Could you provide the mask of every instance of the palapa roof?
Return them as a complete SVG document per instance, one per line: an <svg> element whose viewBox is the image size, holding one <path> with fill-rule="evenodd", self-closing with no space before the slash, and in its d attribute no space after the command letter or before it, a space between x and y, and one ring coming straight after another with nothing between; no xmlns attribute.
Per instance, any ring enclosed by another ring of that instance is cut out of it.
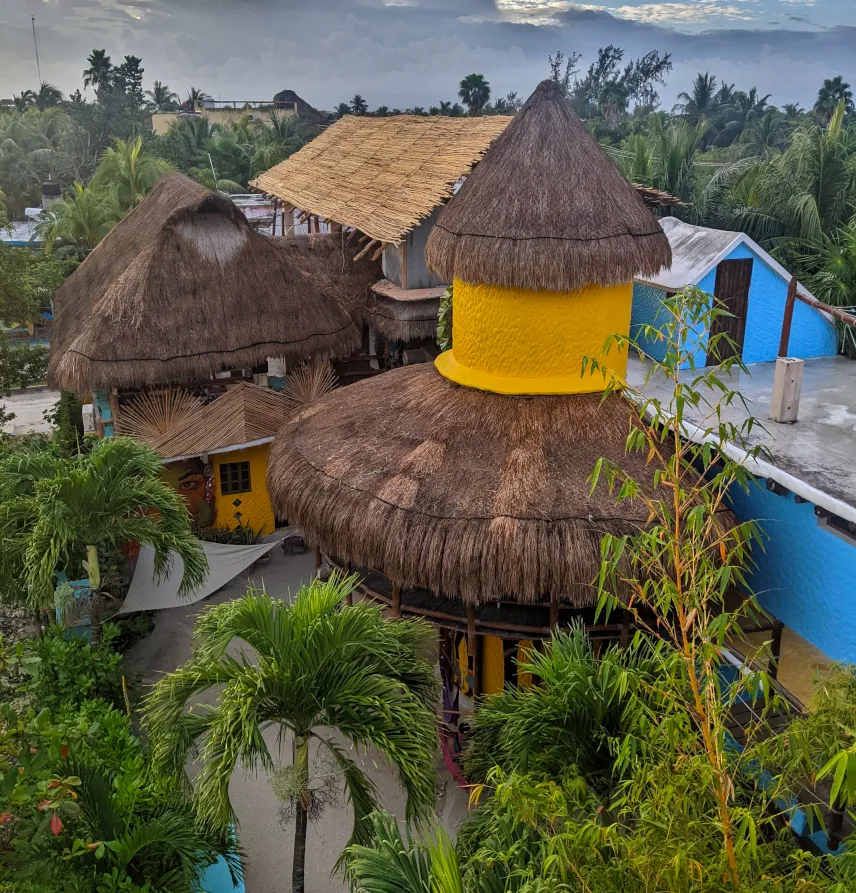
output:
<svg viewBox="0 0 856 893"><path fill-rule="evenodd" d="M298 263L300 252L314 252L309 242L272 238L256 232L233 202L174 172L160 179L150 194L111 231L56 293L49 374L56 386L79 393L114 386L141 387L210 377L219 371L255 365L274 355L296 360L318 355L341 356L359 344L360 336L349 315L336 299L344 286L336 275L342 267L332 261L326 276L308 275L304 268L317 262L317 257Z"/></svg>
<svg viewBox="0 0 856 893"><path fill-rule="evenodd" d="M429 268L442 278L537 290L571 292L593 284L607 286L631 281L638 274L653 274L672 261L668 241L635 188L623 176L574 111L570 103L551 79L542 82L443 210L429 236L425 256Z"/></svg>
<svg viewBox="0 0 856 893"><path fill-rule="evenodd" d="M512 118L506 116L464 117L399 115L389 117L345 116L289 158L258 177L251 185L307 212L355 228L377 240L395 244L452 194L455 183L466 175Z"/></svg>
<svg viewBox="0 0 856 893"><path fill-rule="evenodd" d="M248 445L256 445L271 441L284 419L288 410L287 402L281 393L243 381L209 404L202 406L150 444L166 461L226 451Z"/></svg>
<svg viewBox="0 0 856 893"><path fill-rule="evenodd" d="M642 453L625 454L625 441L637 412L624 398L597 395L520 398L506 397L458 386L439 375L430 363L396 369L331 393L288 419L276 438L268 460L268 487L273 503L326 552L380 571L401 586L420 586L445 595L480 601L506 597L529 603L548 600L551 593L582 608L595 602L594 581L600 566L600 543L604 533L631 533L645 523L647 514L643 501L618 503L602 482L591 495L587 481L599 457L607 456L643 482L652 478Z"/></svg>

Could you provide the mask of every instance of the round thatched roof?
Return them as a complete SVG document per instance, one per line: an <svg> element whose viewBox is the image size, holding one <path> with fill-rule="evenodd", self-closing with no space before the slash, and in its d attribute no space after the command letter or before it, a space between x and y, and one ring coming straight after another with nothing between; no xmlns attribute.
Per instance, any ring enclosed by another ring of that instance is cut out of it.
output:
<svg viewBox="0 0 856 893"><path fill-rule="evenodd" d="M303 528L308 539L330 554L379 571L402 586L421 586L446 595L477 601L509 597L525 602L548 600L551 593L578 606L592 605L603 533L632 532L647 520L643 504L617 503L603 483L590 495L587 479L600 456L619 461L642 482L652 477L639 454L624 455L625 439L637 414L629 403L619 396L503 397L455 385L438 374L431 364L397 369L331 393L285 422L272 446L268 464L268 487L278 512Z"/></svg>
<svg viewBox="0 0 856 893"><path fill-rule="evenodd" d="M363 303L377 269L371 269L369 278L332 246L318 247L310 240L279 240L255 232L239 209L228 199L210 191L179 173L163 176L147 198L112 230L57 292L51 345L50 378L61 388L81 393L113 386L141 387L206 378L222 370L256 365L269 356L298 360L315 356L342 356L360 343L360 336L342 300L349 286L361 292L349 304ZM341 277L342 269L363 282Z"/></svg>
<svg viewBox="0 0 856 893"><path fill-rule="evenodd" d="M636 274L652 275L672 262L667 239L634 187L622 175L573 110L570 103L551 79L542 82L440 214L428 240L425 255L429 268L448 281L457 278L468 282L566 293L592 285L608 286L631 281Z"/></svg>

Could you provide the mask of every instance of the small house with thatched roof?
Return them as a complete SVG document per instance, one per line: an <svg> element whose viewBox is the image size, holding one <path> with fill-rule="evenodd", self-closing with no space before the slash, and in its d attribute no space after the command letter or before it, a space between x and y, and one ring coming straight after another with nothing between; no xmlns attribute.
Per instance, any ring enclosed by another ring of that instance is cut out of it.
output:
<svg viewBox="0 0 856 893"><path fill-rule="evenodd" d="M652 274L670 263L670 244L635 188L621 175L553 82L545 81L536 90L439 215L426 245L425 260L433 272L454 284L453 347L430 364L397 369L318 400L287 420L272 446L267 477L273 502L336 564L355 569L364 576L363 593L389 605L393 615L421 616L438 625L447 721L456 716L458 693L487 694L516 679L516 653L576 617L595 635L627 642L632 628L631 616L595 620L596 586L603 535L631 533L647 523L647 508L640 499L617 502L603 481L592 490L587 481L599 457L617 461L640 481L648 479L643 454L625 454L626 439L638 419L637 409L617 394L604 398L604 377L581 375L582 356L601 356L607 335L629 332L633 278ZM627 356L612 350L603 362L623 374Z"/></svg>
<svg viewBox="0 0 856 893"><path fill-rule="evenodd" d="M221 528L247 527L259 533L268 534L274 531L276 523L266 484L267 454L274 435L283 422L290 404L284 394L242 381L211 403L198 405L149 444L163 457L166 478L186 497L195 520L203 526L206 520Z"/></svg>

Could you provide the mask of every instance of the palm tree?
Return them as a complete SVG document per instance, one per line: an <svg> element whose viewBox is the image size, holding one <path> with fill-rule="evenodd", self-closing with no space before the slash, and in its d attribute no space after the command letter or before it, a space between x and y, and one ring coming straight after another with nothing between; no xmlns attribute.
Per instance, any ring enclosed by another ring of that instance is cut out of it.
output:
<svg viewBox="0 0 856 893"><path fill-rule="evenodd" d="M390 108L384 105L380 105L375 111L371 113L373 117L386 117L390 115Z"/></svg>
<svg viewBox="0 0 856 893"><path fill-rule="evenodd" d="M429 652L434 632L423 622L385 620L377 607L344 604L357 579L334 577L326 583L318 580L300 590L291 605L255 590L239 599L209 608L196 624L192 659L162 679L149 696L145 710L154 767L168 777L183 776L190 752L197 752L200 770L196 778L196 799L201 819L222 824L234 818L227 789L237 762L271 771L275 762L262 733L273 728L293 741L290 794L295 817L292 893L303 893L308 812L318 805L311 787L310 742L339 766L355 816L352 842L367 843L377 792L370 780L329 732L335 730L356 747L373 746L394 766L407 794L407 816L414 819L429 814L434 802L434 777L436 680L431 665L422 655Z"/></svg>
<svg viewBox="0 0 856 893"><path fill-rule="evenodd" d="M145 92L144 96L148 97L151 110L158 112L164 112L173 111L178 108L179 97L178 94L170 90L169 87L158 80L155 80L151 90Z"/></svg>
<svg viewBox="0 0 856 893"><path fill-rule="evenodd" d="M401 831L394 817L380 810L371 816L372 830L371 841L367 844L352 844L346 849L347 878L354 893L462 893L463 887L460 867L453 842L443 828L438 825L427 839L415 841L408 832L406 843L402 838ZM483 893L503 893L506 885L497 873L493 888Z"/></svg>
<svg viewBox="0 0 856 893"><path fill-rule="evenodd" d="M775 108L769 108L762 117L755 119L743 133L738 141L745 154L767 158L784 150L787 146L791 128L785 115Z"/></svg>
<svg viewBox="0 0 856 893"><path fill-rule="evenodd" d="M188 91L187 97L184 104L188 109L192 110L196 108L197 104L203 103L208 97L204 91L198 88L191 86Z"/></svg>
<svg viewBox="0 0 856 893"><path fill-rule="evenodd" d="M104 49L94 49L87 59L89 66L83 73L83 79L84 87L92 86L96 92L111 85L114 69L110 58Z"/></svg>
<svg viewBox="0 0 856 893"><path fill-rule="evenodd" d="M691 93L681 92L678 96L679 101L674 109L691 122L697 124L703 119L711 120L720 103L716 91L717 78L706 71L697 75L692 87Z"/></svg>
<svg viewBox="0 0 856 893"><path fill-rule="evenodd" d="M64 97L61 91L53 85L43 80L39 89L34 96L35 105L42 111L60 105L63 101Z"/></svg>
<svg viewBox="0 0 856 893"><path fill-rule="evenodd" d="M854 108L853 95L850 84L844 81L843 77L839 75L834 78L825 79L819 91L814 107L815 112L824 124L828 124L840 103L844 101L846 113L852 112Z"/></svg>
<svg viewBox="0 0 856 893"><path fill-rule="evenodd" d="M114 147L106 149L102 155L91 185L113 190L120 210L124 213L138 205L160 177L171 169L167 163L143 150L141 136L133 140L126 141L119 139L114 140Z"/></svg>
<svg viewBox="0 0 856 893"><path fill-rule="evenodd" d="M627 89L619 83L610 81L600 92L598 96L598 108L608 124L615 127L626 112L629 100Z"/></svg>
<svg viewBox="0 0 856 893"><path fill-rule="evenodd" d="M349 109L352 114L357 115L365 115L368 110L368 105L365 99L359 94L355 94L350 103Z"/></svg>
<svg viewBox="0 0 856 893"><path fill-rule="evenodd" d="M345 116L351 114L351 107L349 103L343 103L338 104L334 113L340 118Z"/></svg>
<svg viewBox="0 0 856 893"><path fill-rule="evenodd" d="M445 116L451 116L453 106L451 101L440 101L438 108L438 114Z"/></svg>
<svg viewBox="0 0 856 893"><path fill-rule="evenodd" d="M121 215L114 196L109 190L91 184L84 187L80 182L75 182L72 193L43 213L35 231L45 243L45 252L50 254L58 241L77 249L82 255L92 250L120 219Z"/></svg>
<svg viewBox="0 0 856 893"><path fill-rule="evenodd" d="M705 120L694 126L685 121L676 121L666 128L659 119L655 119L653 131L655 139L654 172L651 184L687 202L693 201L694 185L694 162L709 124Z"/></svg>
<svg viewBox="0 0 856 893"><path fill-rule="evenodd" d="M22 93L13 95L13 104L15 109L20 112L23 112L34 104L36 95L33 91L28 89L21 92Z"/></svg>
<svg viewBox="0 0 856 893"><path fill-rule="evenodd" d="M761 97L756 87L752 87L748 92L736 91L728 102L724 103L720 113L724 122L719 129L719 135L718 142L724 145L729 145L739 138L744 131L755 121L764 115L768 109L769 94Z"/></svg>
<svg viewBox="0 0 856 893"><path fill-rule="evenodd" d="M491 92L489 83L482 74L472 73L461 80L458 94L463 103L467 106L469 114L473 116L480 115L490 99Z"/></svg>
<svg viewBox="0 0 856 893"><path fill-rule="evenodd" d="M408 114L416 116L424 116L427 114L424 108L420 106L416 106L407 110Z"/></svg>
<svg viewBox="0 0 856 893"><path fill-rule="evenodd" d="M40 611L52 606L56 583L55 572L62 569L73 580L85 559L92 593L90 605L92 644L100 642L100 557L114 555L127 543L149 544L154 550L156 574L166 575L176 553L185 564L180 593L189 594L201 585L207 574L207 560L191 530L186 503L176 491L161 480L161 459L154 450L130 438L113 437L100 441L89 453L66 458L45 450L0 458L0 534L5 548L0 574L6 590L13 581L18 581L28 606Z"/></svg>

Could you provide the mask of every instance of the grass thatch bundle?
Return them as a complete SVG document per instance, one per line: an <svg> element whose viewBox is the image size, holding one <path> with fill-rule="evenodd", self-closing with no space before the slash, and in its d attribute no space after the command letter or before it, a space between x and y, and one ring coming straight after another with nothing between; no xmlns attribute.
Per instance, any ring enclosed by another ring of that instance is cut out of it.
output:
<svg viewBox="0 0 856 893"><path fill-rule="evenodd" d="M355 228L381 243L397 243L451 194L455 184L478 160L511 119L505 116L463 117L398 115L389 117L345 116L297 152L256 179L251 185L304 211Z"/></svg>
<svg viewBox="0 0 856 893"><path fill-rule="evenodd" d="M650 275L671 264L671 253L667 239L636 190L619 171L581 121L557 85L551 80L542 82L440 214L427 243L425 257L429 268L444 279L568 293L591 285L607 286L631 281L637 274Z"/></svg>
<svg viewBox="0 0 856 893"><path fill-rule="evenodd" d="M618 396L506 397L458 386L441 377L430 364L400 368L327 395L286 421L272 446L268 464L268 487L276 510L303 528L306 537L325 551L365 567L377 569L401 586L420 586L445 595L480 601L509 597L528 603L548 600L551 592L579 607L592 605L603 533L631 533L647 520L643 504L617 503L602 482L591 495L587 479L601 456L620 462L642 482L653 476L642 455L624 453L625 439L637 415L633 407Z"/></svg>
<svg viewBox="0 0 856 893"><path fill-rule="evenodd" d="M383 280L375 284L365 306L363 316L366 322L387 338L401 342L417 341L436 337L440 300L446 287L404 290L387 280Z"/></svg>
<svg viewBox="0 0 856 893"><path fill-rule="evenodd" d="M221 370L253 366L272 356L299 360L318 355L341 357L359 344L360 335L337 298L343 287L338 278L338 265L324 276L306 274L317 258L301 266L294 259L308 249L256 233L233 202L178 174L163 176L149 196L114 228L56 293L49 376L56 386L81 393L113 386L142 387L208 378ZM335 282L334 295L324 289Z"/></svg>

